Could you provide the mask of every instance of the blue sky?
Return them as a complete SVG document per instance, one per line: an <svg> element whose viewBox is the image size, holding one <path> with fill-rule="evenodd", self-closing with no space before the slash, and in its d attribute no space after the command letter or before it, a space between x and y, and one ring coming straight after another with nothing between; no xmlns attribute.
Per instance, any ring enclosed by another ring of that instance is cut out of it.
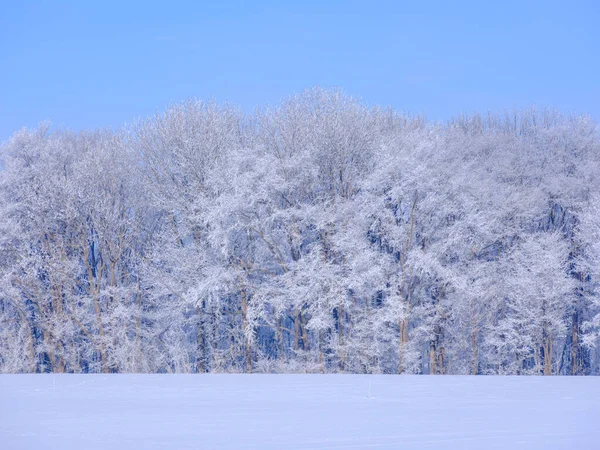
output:
<svg viewBox="0 0 600 450"><path fill-rule="evenodd" d="M555 107L561 111L587 113L600 120L600 2L596 0L546 1L324 1L163 1L53 1L41 2L5 0L0 13L0 140L8 138L16 129L50 119L54 125L75 129L118 126L190 97L229 101L251 111L257 106L277 103L286 96L312 86L337 87L369 104L379 104L414 113L425 113L430 120L444 120L461 113L499 111L533 105Z"/></svg>

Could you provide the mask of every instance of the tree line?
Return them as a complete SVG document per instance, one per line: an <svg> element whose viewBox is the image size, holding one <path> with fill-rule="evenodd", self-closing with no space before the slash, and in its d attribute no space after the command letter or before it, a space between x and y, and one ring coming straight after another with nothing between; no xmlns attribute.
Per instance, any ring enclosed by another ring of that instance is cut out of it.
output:
<svg viewBox="0 0 600 450"><path fill-rule="evenodd" d="M462 116L442 124L383 108L369 107L339 91L314 88L250 115L230 105L190 100L119 131L51 131L49 124L16 132L0 149L0 372L318 372L458 374L597 374L600 370L599 336L600 302L597 291L600 268L600 138L598 124L589 118L533 109L507 114Z"/></svg>

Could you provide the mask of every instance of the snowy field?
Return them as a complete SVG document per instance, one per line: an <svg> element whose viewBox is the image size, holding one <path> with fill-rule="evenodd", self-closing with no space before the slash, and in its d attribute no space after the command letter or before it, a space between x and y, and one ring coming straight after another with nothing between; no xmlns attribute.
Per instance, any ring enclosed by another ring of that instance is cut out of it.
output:
<svg viewBox="0 0 600 450"><path fill-rule="evenodd" d="M0 380L0 446L1 450L38 449L83 450L92 449L362 449L566 449L600 449L600 377L504 377L299 375L1 375Z"/></svg>

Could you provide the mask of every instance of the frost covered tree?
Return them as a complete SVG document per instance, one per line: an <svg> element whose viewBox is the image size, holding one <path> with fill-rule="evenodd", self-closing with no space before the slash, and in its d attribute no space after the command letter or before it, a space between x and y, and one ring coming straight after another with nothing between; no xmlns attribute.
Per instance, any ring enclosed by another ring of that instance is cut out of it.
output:
<svg viewBox="0 0 600 450"><path fill-rule="evenodd" d="M371 108L339 91L314 88L248 115L231 106L190 100L118 132L52 132L48 124L18 131L0 149L0 370L4 372L324 372L462 374L592 374L600 370L598 280L600 276L599 126L587 117L565 117L551 111L526 110L515 114L462 117L437 125L387 109Z"/></svg>

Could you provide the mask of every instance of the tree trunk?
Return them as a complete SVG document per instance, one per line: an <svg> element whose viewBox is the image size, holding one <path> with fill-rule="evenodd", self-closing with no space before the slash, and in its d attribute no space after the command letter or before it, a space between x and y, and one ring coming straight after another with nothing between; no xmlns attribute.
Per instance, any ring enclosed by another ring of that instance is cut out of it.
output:
<svg viewBox="0 0 600 450"><path fill-rule="evenodd" d="M430 342L429 357L429 361L430 375L435 375L437 372L437 364L436 351L435 344L432 340L432 342Z"/></svg>
<svg viewBox="0 0 600 450"><path fill-rule="evenodd" d="M306 317L300 314L302 326L301 328L302 332L303 349L308 352L310 349L308 338L308 330L306 326L306 321L307 321Z"/></svg>
<svg viewBox="0 0 600 450"><path fill-rule="evenodd" d="M339 343L339 355L338 353L339 361L339 367L342 372L346 371L345 370L345 362L347 355L345 347L345 337L344 332L345 334L344 319L344 311L341 302L338 306L338 321Z"/></svg>
<svg viewBox="0 0 600 450"><path fill-rule="evenodd" d="M202 308L196 308L196 312L199 318L197 330L197 373L202 373L206 372L205 357L205 339L203 326L202 319Z"/></svg>
<svg viewBox="0 0 600 450"><path fill-rule="evenodd" d="M399 327L400 331L398 353L398 373L404 373L406 369L405 354L406 349L409 339L408 331L409 323L409 314L411 303L411 290L408 285L411 275L407 277L406 256L413 244L414 238L414 232L416 224L416 218L415 213L417 201L417 193L415 192L411 207L410 216L410 222L409 233L406 240L405 245L400 255L400 259L401 281L398 287L400 298L404 298L404 318L399 321Z"/></svg>
<svg viewBox="0 0 600 450"><path fill-rule="evenodd" d="M321 373L325 373L325 357L324 350L323 335L322 331L318 331L318 335L319 355L321 371Z"/></svg>
<svg viewBox="0 0 600 450"><path fill-rule="evenodd" d="M245 364L247 373L252 373L252 353L251 340L248 334L248 319L247 315L248 311L248 300L246 290L242 287L241 294L241 299L242 321L242 330L244 339Z"/></svg>
<svg viewBox="0 0 600 450"><path fill-rule="evenodd" d="M406 371L405 362L405 355L406 347L408 343L408 319L406 318L399 321L399 325L400 331L398 355L399 359L398 364L398 373L402 374Z"/></svg>
<svg viewBox="0 0 600 450"><path fill-rule="evenodd" d="M294 350L297 351L299 350L300 335L301 331L300 330L301 326L299 316L300 312L296 312L294 316Z"/></svg>
<svg viewBox="0 0 600 450"><path fill-rule="evenodd" d="M277 338L278 352L277 359L281 359L285 360L284 334L283 325L283 320L281 316L280 316L277 321Z"/></svg>
<svg viewBox="0 0 600 450"><path fill-rule="evenodd" d="M579 331L578 314L574 312L572 319L572 326L571 331L572 339L570 351L570 369L571 375L579 375L579 365L578 361L579 347Z"/></svg>
<svg viewBox="0 0 600 450"><path fill-rule="evenodd" d="M544 375L547 376L552 375L552 362L553 344L551 336L548 336L545 341L544 346Z"/></svg>
<svg viewBox="0 0 600 450"><path fill-rule="evenodd" d="M100 339L99 351L101 358L102 373L109 373L109 370L107 362L107 354L105 340L105 332L102 319L102 315L99 298L100 282L103 268L102 264L99 268L95 278L92 267L89 260L90 253L89 252L89 246L86 242L84 245L84 259L87 270L88 280L90 288L90 293L92 297Z"/></svg>
<svg viewBox="0 0 600 450"><path fill-rule="evenodd" d="M478 375L478 362L479 357L478 338L478 333L473 332L471 337L472 349L472 353L471 374L474 375Z"/></svg>

